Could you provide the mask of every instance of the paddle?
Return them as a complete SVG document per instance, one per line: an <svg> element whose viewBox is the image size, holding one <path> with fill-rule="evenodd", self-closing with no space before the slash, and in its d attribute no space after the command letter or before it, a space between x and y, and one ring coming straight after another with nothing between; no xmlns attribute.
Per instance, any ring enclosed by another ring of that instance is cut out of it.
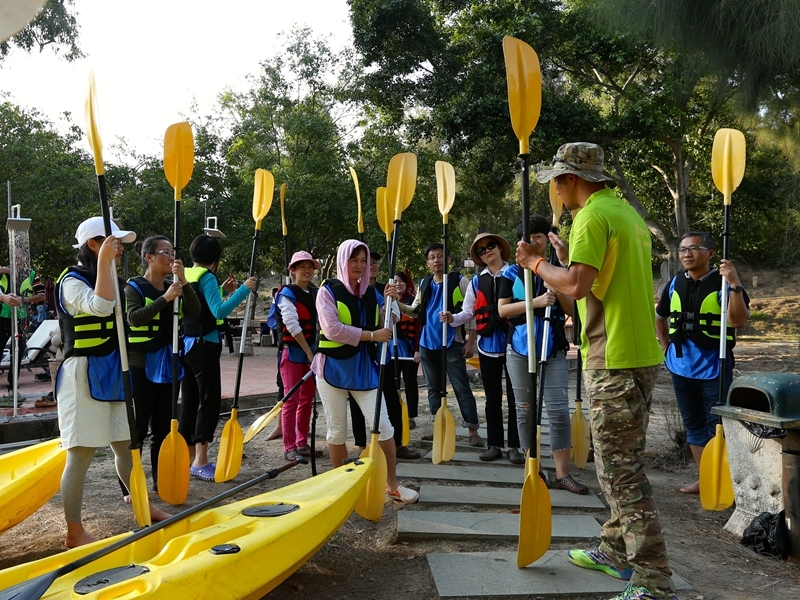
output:
<svg viewBox="0 0 800 600"><path fill-rule="evenodd" d="M571 434L571 443L570 458L576 467L582 468L586 466L591 443L590 438L590 425L582 410L581 390L582 386L581 375L582 371L581 334L581 323L576 302L573 309L573 342L578 349L577 356L576 404L576 408L570 420Z"/></svg>
<svg viewBox="0 0 800 600"><path fill-rule="evenodd" d="M169 433L163 442L159 451L157 475L159 495L163 501L175 505L183 504L188 496L190 463L190 457L187 442L178 432L179 358L179 347L178 343L180 299L176 298L173 303L172 362L172 416ZM167 179L174 190L174 251L177 258L179 250L180 212L181 191L186 185L191 177L194 164L194 150L192 130L189 122L181 122L169 126L165 134L164 143L164 171Z"/></svg>
<svg viewBox="0 0 800 600"><path fill-rule="evenodd" d="M246 338L248 334L251 304L254 295L251 291L248 295L242 323L242 331L239 350L234 392L234 399L230 418L224 427L220 440L220 445L215 472L215 482L220 483L234 478L240 470L243 453L243 432L237 420L239 396ZM267 214L271 206L274 192L274 177L269 171L262 169L257 169L255 175L252 214L255 224L249 274L250 278L254 276L260 233L263 219Z"/></svg>
<svg viewBox="0 0 800 600"><path fill-rule="evenodd" d="M513 129L520 145L520 155L522 170L522 212L523 240L530 240L529 157L529 139L538 121L541 107L541 74L538 56L529 45L515 38L506 36L502 41L506 68L509 109ZM551 535L551 509L549 493L543 481L538 475L538 442L534 439L534 430L532 427L528 463L529 471L523 484L520 511L520 528L517 563L521 569L542 557L549 546ZM535 339L532 299L532 272L525 268L524 275L528 346L528 367L531 379L531 389L536 390L536 372ZM535 412L532 419L538 420Z"/></svg>
<svg viewBox="0 0 800 600"><path fill-rule="evenodd" d="M379 375L370 445L360 454L362 458L373 458L375 467L355 507L355 511L363 518L378 522L382 515L386 495L387 473L386 458L378 443L382 392L386 374L386 370L388 343L382 343L381 351ZM413 197L416 185L417 165L416 155L411 152L394 155L389 164L386 189L387 200L394 213L394 230L392 238L392 250L390 254L390 273L394 273L401 222L402 213L409 205ZM385 313L385 329L392 326L392 299L387 297L384 307Z"/></svg>
<svg viewBox="0 0 800 600"><path fill-rule="evenodd" d="M281 412L281 409L287 399L288 399L300 388L303 383L313 376L313 372L309 371L299 380L289 390L276 404L273 408L266 413L255 420L248 429L242 442L246 443L253 439L259 433L268 426L271 421Z"/></svg>
<svg viewBox="0 0 800 600"><path fill-rule="evenodd" d="M746 147L744 135L740 131L732 129L721 129L716 132L712 149L712 174L716 187L722 192L724 199L723 259L729 259L730 215L731 196L743 179L746 159ZM706 510L725 510L734 502L733 487L728 461L728 455L721 418L716 425L714 438L704 448L700 463L700 498L702 507ZM727 322L728 282L723 276L721 293L720 338L719 359L720 363L718 405L724 404L724 387L727 358Z"/></svg>
<svg viewBox="0 0 800 600"><path fill-rule="evenodd" d="M279 187L282 231L285 272L285 285L289 285L291 281L289 270L289 261L290 259L288 243L288 230L285 217L285 201L286 183L284 183Z"/></svg>
<svg viewBox="0 0 800 600"><path fill-rule="evenodd" d="M441 402L435 416L434 423L432 457L433 464L438 464L452 460L455 453L455 424L453 416L447 405L447 368L447 339L449 324L445 321L442 325L442 387L440 391ZM437 185L437 195L439 212L442 216L443 230L443 254L444 270L442 284L442 311L447 313L448 309L447 267L448 263L448 235L449 213L453 205L455 197L455 173L451 164L443 161L436 161L435 166Z"/></svg>
<svg viewBox="0 0 800 600"><path fill-rule="evenodd" d="M149 527L145 527L134 532L122 539L60 567L56 570L39 576L1 591L0 600L35 600L42 597L55 580L60 577L68 574L133 543L176 523L260 483L272 479L298 464L307 464L306 459L297 457L294 462L289 462L278 468L274 468L263 474L228 490Z"/></svg>
<svg viewBox="0 0 800 600"><path fill-rule="evenodd" d="M359 183L356 172L353 167L349 167L349 170L354 183L357 198L358 218L357 224L359 241L364 241L364 225L361 202Z"/></svg>
<svg viewBox="0 0 800 600"><path fill-rule="evenodd" d="M392 224L392 216L390 207L388 205L385 187L379 187L376 191L376 213L380 228L384 232L390 256L390 263L396 265L396 258L393 260L391 256ZM401 420L402 426L401 445L406 447L410 442L410 435L408 411L407 405L402 396L399 361L394 359L395 369L395 383L401 410ZM393 333L392 337L393 349L393 357L398 358L397 330L396 325L393 325ZM394 271L390 271L390 275L396 285Z"/></svg>
<svg viewBox="0 0 800 600"><path fill-rule="evenodd" d="M130 447L133 464L128 488L136 522L140 527L151 524L150 507L146 478L141 462L140 445L138 444L131 383L127 353L125 326L123 321L121 297L116 269L116 264L112 260L111 269L112 279L115 283L114 287L115 301L115 327L118 338L125 402L130 435ZM94 74L90 72L89 89L85 105L85 112L87 124L86 136L93 151L101 204L101 209L106 237L111 235L111 225L110 210L105 182L102 152L102 143L97 122L97 110Z"/></svg>

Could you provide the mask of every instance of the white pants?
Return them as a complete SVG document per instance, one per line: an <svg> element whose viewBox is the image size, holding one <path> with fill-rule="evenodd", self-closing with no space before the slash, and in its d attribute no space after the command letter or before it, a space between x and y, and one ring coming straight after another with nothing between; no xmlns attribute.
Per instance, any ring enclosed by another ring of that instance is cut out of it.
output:
<svg viewBox="0 0 800 600"><path fill-rule="evenodd" d="M325 411L327 430L326 439L329 444L340 445L345 444L347 436L348 390L335 387L330 385L322 378L317 378L317 388ZM376 393L376 389L361 391L349 391L361 409L367 425L369 431L373 425ZM380 409L379 441L385 441L394 437L394 429L389 420L385 401L382 397Z"/></svg>

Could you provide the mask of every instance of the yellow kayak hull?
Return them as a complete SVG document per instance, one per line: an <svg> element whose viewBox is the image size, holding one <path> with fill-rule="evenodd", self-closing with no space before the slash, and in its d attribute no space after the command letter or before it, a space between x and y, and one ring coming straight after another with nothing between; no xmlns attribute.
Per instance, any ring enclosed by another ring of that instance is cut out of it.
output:
<svg viewBox="0 0 800 600"><path fill-rule="evenodd" d="M348 519L374 467L370 458L357 464L349 464L316 477L234 503L195 514L56 580L41 598L48 599L108 600L116 598L156 598L174 600L223 599L257 599L272 590L312 557ZM39 560L0 571L0 591L54 570L128 535L123 534ZM91 593L79 595L74 590L75 584L84 579L95 580L97 573L133 564L148 571L120 582L94 588ZM280 503L298 506L295 510L279 516L244 516L243 510ZM231 547L239 549L230 554Z"/></svg>
<svg viewBox="0 0 800 600"><path fill-rule="evenodd" d="M66 463L66 451L60 447L60 439L55 439L0 456L0 533L19 523L32 514L47 502L60 488L61 477Z"/></svg>

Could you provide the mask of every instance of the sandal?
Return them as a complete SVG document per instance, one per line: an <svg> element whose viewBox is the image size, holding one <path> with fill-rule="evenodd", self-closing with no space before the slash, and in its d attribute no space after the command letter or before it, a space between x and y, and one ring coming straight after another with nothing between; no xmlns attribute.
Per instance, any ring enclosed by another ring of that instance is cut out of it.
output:
<svg viewBox="0 0 800 600"><path fill-rule="evenodd" d="M589 493L589 488L586 486L576 481L569 475L568 475L560 479L556 477L553 478L553 482L551 486L554 489L562 489L578 495L585 495Z"/></svg>
<svg viewBox="0 0 800 600"><path fill-rule="evenodd" d="M311 449L309 445L307 445L296 448L296 452L300 455L304 457L311 457ZM314 454L315 458L320 458L324 455L322 450L316 450Z"/></svg>
<svg viewBox="0 0 800 600"><path fill-rule="evenodd" d="M194 466L190 467L190 475L198 478L204 481L214 481L214 477L216 466L214 463L209 463L200 467L196 467Z"/></svg>
<svg viewBox="0 0 800 600"><path fill-rule="evenodd" d="M484 447L485 443L482 437L476 432L469 435L469 445L472 447Z"/></svg>

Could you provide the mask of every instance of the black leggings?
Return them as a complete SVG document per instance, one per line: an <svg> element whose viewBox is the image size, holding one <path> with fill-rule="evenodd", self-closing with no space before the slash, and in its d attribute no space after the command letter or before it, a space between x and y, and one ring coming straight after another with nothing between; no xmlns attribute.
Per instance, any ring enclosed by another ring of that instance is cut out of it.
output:
<svg viewBox="0 0 800 600"><path fill-rule="evenodd" d="M179 423L179 431L190 446L199 443L209 443L213 441L221 410L221 385L220 362L222 347L220 343L203 341L195 344L183 358L183 362L187 369L181 388L181 409Z"/></svg>

